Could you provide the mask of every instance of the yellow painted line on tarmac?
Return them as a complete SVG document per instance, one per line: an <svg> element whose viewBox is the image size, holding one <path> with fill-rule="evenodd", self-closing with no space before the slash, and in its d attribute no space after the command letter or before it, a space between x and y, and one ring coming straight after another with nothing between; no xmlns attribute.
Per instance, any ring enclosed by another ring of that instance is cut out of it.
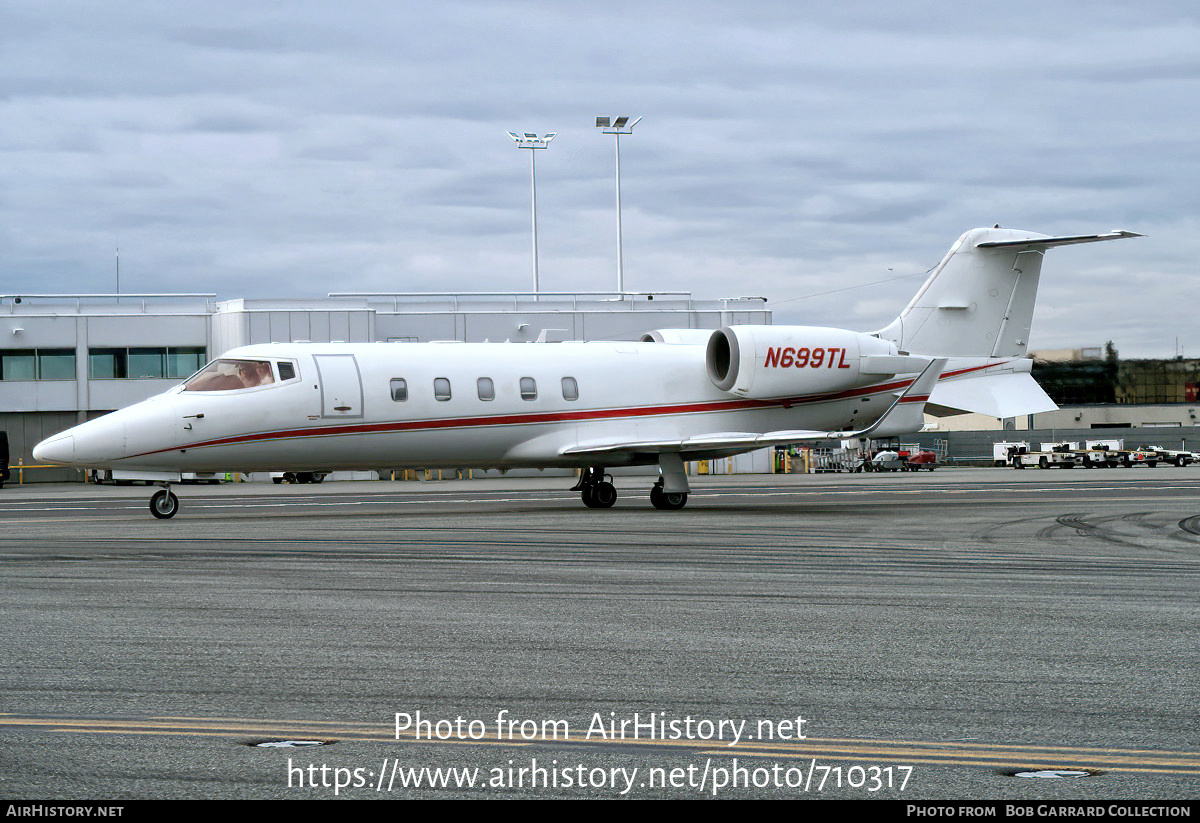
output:
<svg viewBox="0 0 1200 823"><path fill-rule="evenodd" d="M1169 750L1033 745L971 741L893 741L841 738L742 742L735 746L713 745L713 740L613 739L511 739L492 732L475 739L417 737L414 732L403 732L398 738L388 724L350 724L334 721L292 721L237 718L157 717L139 718L61 717L0 713L0 729L16 731L22 728L65 734L127 734L162 736L318 738L348 738L365 742L412 744L509 746L554 745L580 747L612 746L634 748L699 750L714 756L765 757L865 762L874 765L919 765L1033 769L1075 767L1111 771L1166 774L1200 774L1200 752Z"/></svg>

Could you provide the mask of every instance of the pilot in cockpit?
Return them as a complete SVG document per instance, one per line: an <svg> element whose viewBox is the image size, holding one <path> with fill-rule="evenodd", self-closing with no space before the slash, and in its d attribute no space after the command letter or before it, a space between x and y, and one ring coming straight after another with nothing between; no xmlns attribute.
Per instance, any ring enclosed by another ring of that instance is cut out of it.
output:
<svg viewBox="0 0 1200 823"><path fill-rule="evenodd" d="M275 383L270 361L244 360L219 360L211 363L184 384L184 391L227 391L258 387Z"/></svg>

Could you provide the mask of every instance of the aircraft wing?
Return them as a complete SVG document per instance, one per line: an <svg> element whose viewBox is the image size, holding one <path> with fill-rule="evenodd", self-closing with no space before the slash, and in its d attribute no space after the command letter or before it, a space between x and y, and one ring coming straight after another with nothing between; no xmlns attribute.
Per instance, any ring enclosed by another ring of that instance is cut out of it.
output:
<svg viewBox="0 0 1200 823"><path fill-rule="evenodd" d="M899 392L887 410L872 425L856 430L783 430L760 433L729 432L709 434L680 439L632 441L618 441L580 445L564 448L560 453L564 455L601 455L619 453L657 454L666 453L705 453L717 451L748 451L765 447L791 444L816 439L842 439L868 436L887 422L892 415L907 398L920 399L923 405L947 362L947 358L938 358L929 361L919 376L903 392Z"/></svg>

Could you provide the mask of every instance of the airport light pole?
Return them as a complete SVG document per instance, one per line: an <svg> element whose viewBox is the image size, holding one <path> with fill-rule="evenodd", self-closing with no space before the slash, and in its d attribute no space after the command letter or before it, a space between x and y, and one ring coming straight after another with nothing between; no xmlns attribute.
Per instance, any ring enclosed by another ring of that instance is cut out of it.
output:
<svg viewBox="0 0 1200 823"><path fill-rule="evenodd" d="M539 291L539 273L537 227L536 190L536 166L535 162L536 150L542 150L547 149L551 141L555 137L556 133L541 135L530 133L523 133L507 132L518 148L530 150L531 165L532 237L533 273L535 296Z"/></svg>
<svg viewBox="0 0 1200 823"><path fill-rule="evenodd" d="M602 116L596 116L596 127L601 129L603 133L615 135L616 169L616 199L617 221L617 293L624 294L623 277L623 258L622 235L620 181L620 164L619 139L621 134L632 134L632 130L643 117L638 117L631 122L629 116L620 116L613 118Z"/></svg>

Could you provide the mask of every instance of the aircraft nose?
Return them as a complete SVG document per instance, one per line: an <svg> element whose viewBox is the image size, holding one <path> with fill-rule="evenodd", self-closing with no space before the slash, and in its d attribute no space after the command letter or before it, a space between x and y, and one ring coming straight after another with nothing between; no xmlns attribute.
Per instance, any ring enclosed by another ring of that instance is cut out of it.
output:
<svg viewBox="0 0 1200 823"><path fill-rule="evenodd" d="M36 444L32 452L33 458L39 462L67 464L73 463L75 459L75 440L73 434L60 434Z"/></svg>

